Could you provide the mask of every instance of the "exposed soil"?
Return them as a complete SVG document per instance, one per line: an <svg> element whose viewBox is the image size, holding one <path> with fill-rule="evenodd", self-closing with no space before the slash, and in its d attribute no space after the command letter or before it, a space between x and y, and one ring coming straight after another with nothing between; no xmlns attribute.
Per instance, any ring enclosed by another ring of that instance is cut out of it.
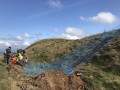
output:
<svg viewBox="0 0 120 90"><path fill-rule="evenodd" d="M45 73L44 73L36 77L32 78L23 77L23 76L19 74L16 78L17 78L16 80L13 78L14 80L12 81L14 81L11 86L12 89L17 90L84 90L84 82L78 77L74 74L70 75L68 75L65 73L61 71L50 71ZM13 77L15 76L11 76ZM15 89L16 88L18 89Z"/></svg>
<svg viewBox="0 0 120 90"><path fill-rule="evenodd" d="M84 84L83 81L74 74L70 75L65 74L64 72L58 71L50 71L48 72L47 72L38 76L38 77L33 78L29 83L30 83L34 86L39 87L39 90L80 90L82 89Z"/></svg>
<svg viewBox="0 0 120 90"><path fill-rule="evenodd" d="M6 72L7 77L8 75L8 80L6 84L7 84L8 89L3 89L6 90L84 90L84 86L85 86L83 81L79 78L81 77L77 77L77 74L73 73L75 74L69 75L61 71L49 71L42 74L38 76L33 78L34 77L29 77L25 76L24 71L23 73L23 68L21 66L17 65L15 67L9 66L3 65L5 66L0 66L5 68L4 69Z"/></svg>

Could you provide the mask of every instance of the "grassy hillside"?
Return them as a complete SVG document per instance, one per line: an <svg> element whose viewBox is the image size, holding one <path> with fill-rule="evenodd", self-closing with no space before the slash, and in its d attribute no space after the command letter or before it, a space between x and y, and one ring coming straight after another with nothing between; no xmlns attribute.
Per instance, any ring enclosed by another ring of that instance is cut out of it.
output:
<svg viewBox="0 0 120 90"><path fill-rule="evenodd" d="M70 53L73 49L79 45L81 41L79 40L72 41L72 40L56 39L44 39L46 40L42 40L37 42L33 44L29 47L27 49L27 53L29 57L29 60L32 61L37 62L50 61L60 57L67 54L68 53Z"/></svg>
<svg viewBox="0 0 120 90"><path fill-rule="evenodd" d="M39 41L31 45L26 49L29 59L29 61L37 62L41 62L48 61L46 62L50 61L54 61L53 60L62 56L64 56L71 52L77 47L81 45L82 43L86 43L93 37L95 36L90 36L92 37L87 37L82 39L74 40L58 39L47 39ZM98 36L97 34L96 36Z"/></svg>
<svg viewBox="0 0 120 90"><path fill-rule="evenodd" d="M120 37L119 37L117 38L105 48L96 54L91 62L92 63L87 64L83 66L81 66L78 68L77 69L78 71L82 70L83 71L82 76L79 77L85 82L87 86L86 87L90 90L98 90L99 87L99 90L120 90Z"/></svg>
<svg viewBox="0 0 120 90"><path fill-rule="evenodd" d="M81 75L77 77L80 77L86 84L86 86L85 86L87 90L120 90L120 37L118 37L105 48L96 54L91 62L91 63L81 66L76 69L76 72L80 72L81 74ZM91 37L84 38L80 40L73 40L55 39L48 39L39 41L33 44L27 48L27 51L30 61L38 62L49 61L53 60L62 56L66 55L74 50L76 47L81 45L81 43L87 43L93 36L89 36ZM95 35L98 36L99 38L99 35Z"/></svg>
<svg viewBox="0 0 120 90"><path fill-rule="evenodd" d="M102 50L100 51L96 54L91 62L85 65L81 66L77 67L74 74L85 82L84 89L82 90L120 90L120 37L119 37L114 40L106 47ZM37 62L50 61L60 57L64 55L66 55L74 50L75 48L83 43L87 43L89 40L90 39L94 37L95 36L89 36L91 37L87 37L80 40L73 40L55 39L48 39L39 41L33 44L27 48L27 52L29 56L29 60L32 61ZM36 85L36 79L32 81L32 85L30 80L32 80L33 79L29 79L23 75L22 70L18 65L16 69L11 69L9 73L6 68L7 67L5 63L2 62L3 58L4 57L0 56L0 81L1 79L0 86L0 90L12 90L13 88L16 90L23 90L22 88L26 85L28 89L26 89L27 90L40 90L39 87L37 87L42 85L46 87L46 82L40 83L43 81L44 81L48 80L49 83L53 83L52 79L53 80L57 80L55 84L59 82L61 83L63 82L59 80L63 77L59 76L60 79L56 78L50 79L50 82L46 76L44 76L41 80L41 77L43 77L41 73L40 80L37 81L37 85L39 82L39 85L34 87L34 83ZM56 77L59 77L57 76L61 73L55 72L51 74L49 75L46 71L46 75L52 77L53 77L53 74L56 73ZM71 78L77 81L78 81L75 76L75 78ZM66 74L66 78L68 79L69 78L69 74L68 77ZM67 83L70 83L71 81L69 82L66 80ZM98 37L99 37L99 35L95 35ZM28 88L33 88L31 89ZM34 89L37 88L39 89Z"/></svg>

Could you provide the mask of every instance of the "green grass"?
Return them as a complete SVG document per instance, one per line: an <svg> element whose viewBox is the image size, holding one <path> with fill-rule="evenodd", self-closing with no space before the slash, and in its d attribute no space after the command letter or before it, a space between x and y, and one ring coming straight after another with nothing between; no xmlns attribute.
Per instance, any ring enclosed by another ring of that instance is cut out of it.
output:
<svg viewBox="0 0 120 90"><path fill-rule="evenodd" d="M102 69L103 68L95 65L87 65L85 66L79 67L78 71L80 69L81 69L85 72L83 74L80 78L86 83L87 86L85 87L88 88L90 90L119 90L120 88L120 78L119 74L115 74L112 72L107 72Z"/></svg>
<svg viewBox="0 0 120 90"><path fill-rule="evenodd" d="M52 61L56 59L66 55L73 51L75 48L79 46L83 43L87 43L92 37L91 35L91 37L87 37L82 39L74 40L58 39L47 39L39 41L31 45L26 49L29 59L29 61L38 62L47 62Z"/></svg>
<svg viewBox="0 0 120 90"><path fill-rule="evenodd" d="M120 90L120 37L118 37L111 43L106 47L95 55L92 61L88 64L81 66L75 70L77 71L81 70L83 71L83 75L79 77L86 83L85 88L86 86L86 90ZM27 48L27 53L29 57L29 61L38 62L42 62L46 61L47 62L53 60L62 56L66 55L74 50L76 47L81 45L81 43L87 43L93 36L85 38L84 38L81 40L73 40L55 39L48 39L39 41L33 44ZM99 38L99 35L95 35L98 36Z"/></svg>
<svg viewBox="0 0 120 90"><path fill-rule="evenodd" d="M5 63L3 61L3 56L1 56L0 63L0 90L19 90L15 88L19 86L15 86L17 85L13 83L15 82L20 83L21 79L19 77L24 77L23 68L19 66L15 66L17 67L13 69L9 64L9 66ZM25 78L21 80L24 80L25 79L26 82L26 78Z"/></svg>
<svg viewBox="0 0 120 90"><path fill-rule="evenodd" d="M0 90L9 90L9 85L10 85L8 77L8 73L6 69L6 64L2 62L3 58L1 55L0 62Z"/></svg>
<svg viewBox="0 0 120 90"><path fill-rule="evenodd" d="M87 86L85 87L89 89L87 90L120 90L120 47L119 49L120 45L120 37L116 39L105 48L96 54L91 62L91 63L85 65L78 68L77 67L78 72L80 70L84 71L83 76L81 76L81 78L86 84Z"/></svg>

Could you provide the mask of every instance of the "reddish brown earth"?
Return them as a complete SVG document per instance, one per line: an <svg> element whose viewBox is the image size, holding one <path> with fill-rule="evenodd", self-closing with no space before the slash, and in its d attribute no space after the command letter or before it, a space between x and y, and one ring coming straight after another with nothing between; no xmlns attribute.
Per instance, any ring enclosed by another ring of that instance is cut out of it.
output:
<svg viewBox="0 0 120 90"><path fill-rule="evenodd" d="M70 75L65 74L64 72L58 71L50 71L48 72L47 72L38 76L38 77L33 78L29 83L30 83L34 86L39 87L39 90L79 90L83 89L84 84L83 81L74 74Z"/></svg>
<svg viewBox="0 0 120 90"><path fill-rule="evenodd" d="M45 73L44 73L36 77L32 78L28 78L22 77L24 78L19 78L19 80L15 82L14 81L14 85L16 82L17 89L15 89L15 85L11 88L14 88L14 90L84 90L84 82L78 77L74 74L70 75L68 75L65 73L61 71L50 71Z"/></svg>
<svg viewBox="0 0 120 90"><path fill-rule="evenodd" d="M7 66L3 66L6 67L5 72L6 70L6 74L8 74L8 79L7 83L8 81L7 87L10 89L4 89L7 90L85 90L85 83L79 78L81 77L77 77L77 75L80 76L81 74L80 72L72 74L73 75L68 75L65 73L61 71L49 71L42 74L36 77L32 78L25 76L23 71L22 67L17 65L16 67Z"/></svg>

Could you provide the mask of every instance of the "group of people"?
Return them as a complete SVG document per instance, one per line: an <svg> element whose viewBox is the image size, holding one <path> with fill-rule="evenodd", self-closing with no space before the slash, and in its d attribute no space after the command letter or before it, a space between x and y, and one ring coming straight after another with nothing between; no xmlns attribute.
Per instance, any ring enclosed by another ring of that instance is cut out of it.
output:
<svg viewBox="0 0 120 90"><path fill-rule="evenodd" d="M14 66L17 64L21 65L22 66L27 64L28 62L28 57L25 51L26 50L19 49L18 48L16 53L12 53L11 51L11 47L9 47L5 50L4 55L4 62L6 62L8 66L10 63Z"/></svg>

